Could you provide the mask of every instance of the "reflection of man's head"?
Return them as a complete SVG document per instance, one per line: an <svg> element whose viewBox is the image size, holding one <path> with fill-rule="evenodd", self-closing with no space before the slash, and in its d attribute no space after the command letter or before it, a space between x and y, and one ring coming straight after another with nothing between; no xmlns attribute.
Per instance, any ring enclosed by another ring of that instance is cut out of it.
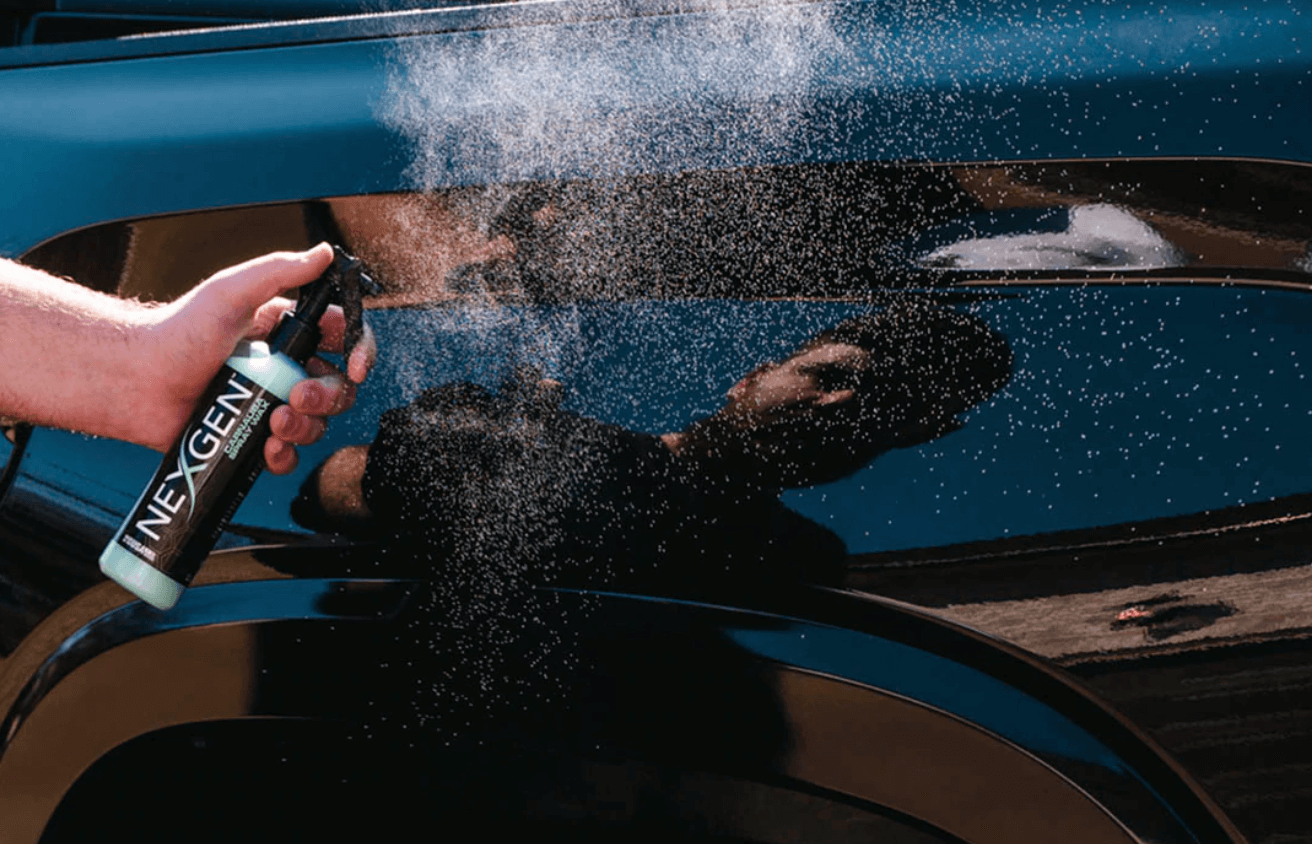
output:
<svg viewBox="0 0 1312 844"><path fill-rule="evenodd" d="M851 319L809 340L784 361L762 365L731 387L724 409L688 429L694 453L706 454L775 486L799 486L835 480L856 471L885 450L926 442L961 427L956 416L991 396L1011 378L1012 355L1006 340L977 318L951 309L908 303Z"/></svg>

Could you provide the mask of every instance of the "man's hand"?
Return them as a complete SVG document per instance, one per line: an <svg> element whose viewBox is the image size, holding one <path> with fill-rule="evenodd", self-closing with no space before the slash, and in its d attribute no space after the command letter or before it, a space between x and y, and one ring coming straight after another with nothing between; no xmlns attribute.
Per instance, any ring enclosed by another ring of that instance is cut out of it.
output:
<svg viewBox="0 0 1312 844"><path fill-rule="evenodd" d="M273 253L219 272L176 301L152 311L153 318L143 333L143 361L157 361L151 382L160 410L153 423L134 440L165 450L180 433L203 391L240 339L263 339L293 303L279 294L317 279L332 262L332 249L325 243L303 253ZM293 472L298 460L294 446L315 443L324 433L328 417L351 408L357 385L364 380L376 357L375 339L367 330L364 338L350 356L345 375L322 358L312 358L305 367L310 377L293 387L289 403L276 409L270 417L271 435L263 450L267 466L275 475ZM345 326L342 310L333 306L322 319L323 351L341 352Z"/></svg>
<svg viewBox="0 0 1312 844"><path fill-rule="evenodd" d="M179 435L201 394L240 340L264 338L291 303L279 294L316 279L332 261L332 249L324 243L306 252L270 254L218 273L175 301L158 307L106 295L12 262L0 260L0 357L6 368L0 375L0 415L32 423L121 439L165 451ZM349 408L377 353L373 337L367 333L347 363L345 376L321 358L311 359L306 368L311 377L293 387L290 404L276 409L270 419L272 433L264 452L269 470L281 474L294 470L297 460L294 446L312 443L323 435L327 417ZM321 322L324 350L340 351L346 326L340 308L331 308Z"/></svg>

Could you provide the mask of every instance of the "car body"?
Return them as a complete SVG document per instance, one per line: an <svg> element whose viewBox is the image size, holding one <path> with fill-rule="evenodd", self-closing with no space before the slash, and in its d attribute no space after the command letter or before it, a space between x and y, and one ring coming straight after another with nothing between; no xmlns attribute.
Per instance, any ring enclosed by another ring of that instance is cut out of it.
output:
<svg viewBox="0 0 1312 844"><path fill-rule="evenodd" d="M13 13L15 46L0 49L0 251L101 290L156 300L172 298L214 270L262 253L336 239L361 257L387 291L369 309L383 354L358 403L288 478L262 477L179 606L161 615L102 578L93 563L159 460L146 449L10 422L0 515L2 542L0 821L7 841L76 840L119 827L147 837L358 837L462 820L537 836L672 836L726 840L892 840L1291 841L1310 837L1308 739L1306 422L1312 409L1301 383L1311 259L1308 16L1297 2L995 4L553 2L373 12L306 0L275 21L257 4L140 5L131 14L76 4ZM290 509L311 469L343 446L373 441L383 414L442 381L495 386L520 365L563 383L569 412L635 431L670 432L713 410L738 376L851 315L909 299L972 312L1007 337L1016 361L1011 382L941 439L885 454L846 479L783 493L784 505L843 541L846 575L841 587L740 579L727 591L687 577L644 590L535 585L529 573L498 584L536 615L499 609L513 630L505 641L445 648L437 559L297 523ZM117 36L39 44L43 30Z"/></svg>

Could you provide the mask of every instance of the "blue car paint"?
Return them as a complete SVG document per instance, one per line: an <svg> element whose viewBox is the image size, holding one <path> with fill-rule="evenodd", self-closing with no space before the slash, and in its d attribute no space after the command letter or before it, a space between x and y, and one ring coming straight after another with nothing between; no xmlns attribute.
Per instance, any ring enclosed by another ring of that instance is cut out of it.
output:
<svg viewBox="0 0 1312 844"><path fill-rule="evenodd" d="M393 136L377 123L372 110L383 86L383 44L373 43L339 44L9 70L0 72L0 167L8 176L0 197L0 251L12 256L64 231L108 220L188 210L395 188L405 163Z"/></svg>
<svg viewBox="0 0 1312 844"><path fill-rule="evenodd" d="M1002 394L966 414L964 429L919 447L888 452L850 479L784 494L788 505L837 532L855 554L1102 526L1213 509L1310 491L1312 444L1302 433L1312 415L1312 399L1305 387L1311 353L1301 328L1312 322L1312 299L1305 291L1197 285L1193 286L1013 288L1014 298L977 303L969 308L1009 338L1016 356L1016 374ZM409 401L423 388L454 380L472 380L493 389L516 362L533 362L568 389L567 409L632 429L656 434L676 430L720 407L730 385L763 361L781 359L804 340L867 308L846 302L676 302L600 303L543 311L400 310L373 314L384 351L359 409L329 434L337 445L371 441L382 405Z"/></svg>
<svg viewBox="0 0 1312 844"><path fill-rule="evenodd" d="M1312 491L1312 446L1305 434L1312 411L1312 399L1306 386L1312 359L1305 328L1312 320L1312 298L1304 291L1199 285L1184 287L1027 289L1022 307L1003 302L981 303L977 313L1009 337L1016 354L1016 376L1000 395L968 413L964 429L921 447L890 452L850 480L785 496L790 505L841 533L853 553L913 548L1110 525L1218 509Z"/></svg>
<svg viewBox="0 0 1312 844"><path fill-rule="evenodd" d="M1312 297L1298 290L1198 286L1014 288L1015 298L977 303L970 309L1008 336L1016 356L1016 374L1003 393L964 415L965 428L926 445L888 452L846 480L784 493L784 503L839 534L851 553L878 552L1094 527L1197 512L1312 491L1312 440L1303 435L1312 411L1306 380L1312 357L1301 327L1312 322ZM374 311L369 315L380 341L380 360L352 413L334 421L323 441L301 450L300 470L286 477L263 475L235 517L235 523L296 532L287 507L310 469L342 446L373 441L380 414L443 382L467 379L495 390L515 364L530 363L566 386L566 409L637 431L656 433L678 430L721 406L726 390L762 361L781 359L804 340L866 308L851 302L676 301L586 304L544 309L468 307ZM24 480L75 493L113 524L127 511L159 459L146 448L40 429L28 447Z"/></svg>
<svg viewBox="0 0 1312 844"><path fill-rule="evenodd" d="M1312 17L1299 2L1086 2L1043 8L1019 2L916 6L876 2L799 5L434 35L12 68L0 72L0 168L8 177L0 201L0 253L13 256L63 231L111 219L230 205L394 189L418 182L428 186L804 160L976 160L1119 156L1220 156L1312 161L1307 43ZM423 68L425 89L393 84L411 68ZM420 172L409 166L416 151L434 156ZM417 121L402 115L403 107L419 108Z"/></svg>

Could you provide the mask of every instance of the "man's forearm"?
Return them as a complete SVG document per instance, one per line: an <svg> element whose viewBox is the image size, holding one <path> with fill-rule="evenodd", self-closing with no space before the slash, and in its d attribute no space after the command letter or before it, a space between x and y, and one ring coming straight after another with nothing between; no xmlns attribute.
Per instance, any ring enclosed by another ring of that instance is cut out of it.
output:
<svg viewBox="0 0 1312 844"><path fill-rule="evenodd" d="M39 424L127 439L132 439L132 385L146 372L135 345L138 334L147 321L151 307L106 295L0 258L0 360L5 361L0 381L0 415Z"/></svg>

